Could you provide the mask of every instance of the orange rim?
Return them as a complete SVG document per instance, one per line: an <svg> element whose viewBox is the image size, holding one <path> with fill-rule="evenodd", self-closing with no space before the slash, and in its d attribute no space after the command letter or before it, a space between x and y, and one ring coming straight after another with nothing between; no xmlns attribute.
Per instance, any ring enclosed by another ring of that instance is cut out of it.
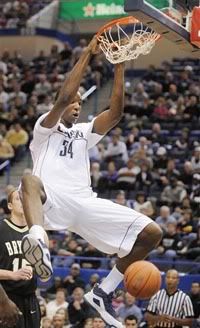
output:
<svg viewBox="0 0 200 328"><path fill-rule="evenodd" d="M137 23L139 22L139 20L132 16L127 16L129 17L124 17L113 20L106 24L100 28L96 35L97 35L98 38L102 33L118 23L123 24L121 25L125 25Z"/></svg>

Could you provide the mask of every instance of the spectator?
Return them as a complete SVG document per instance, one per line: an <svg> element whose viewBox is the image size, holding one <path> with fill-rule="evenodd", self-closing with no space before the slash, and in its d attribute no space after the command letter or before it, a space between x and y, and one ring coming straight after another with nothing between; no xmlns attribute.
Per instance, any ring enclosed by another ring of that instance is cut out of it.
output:
<svg viewBox="0 0 200 328"><path fill-rule="evenodd" d="M178 178L180 175L179 171L177 170L176 169L176 164L174 159L169 159L167 163L166 171L164 173L168 180L170 180L170 178L174 176L174 177Z"/></svg>
<svg viewBox="0 0 200 328"><path fill-rule="evenodd" d="M149 326L154 325L157 327L166 327L187 326L191 327L192 326L194 314L191 299L182 290L178 289L179 279L179 273L175 270L168 270L165 277L166 288L159 291L150 299L145 316ZM173 304L173 306L166 306L166 304Z"/></svg>
<svg viewBox="0 0 200 328"><path fill-rule="evenodd" d="M69 316L69 320L72 325L77 328L82 328L84 324L85 320L91 316L93 312L91 309L90 305L85 301L83 297L84 295L84 291L82 288L78 287L76 287L73 291L72 295L72 299L69 304L68 311Z"/></svg>
<svg viewBox="0 0 200 328"><path fill-rule="evenodd" d="M45 318L46 316L46 305L45 301L40 300L39 303L40 310L41 318Z"/></svg>
<svg viewBox="0 0 200 328"><path fill-rule="evenodd" d="M134 189L134 182L135 184L137 174L140 172L140 168L139 167L135 165L134 161L131 159L129 159L127 163L126 167L121 168L118 172L118 176L117 181L118 189L123 189L127 190Z"/></svg>
<svg viewBox="0 0 200 328"><path fill-rule="evenodd" d="M158 171L158 173L163 173L166 168L168 160L167 155L167 149L166 151L165 147L161 146L162 147L159 147L156 153L156 156L154 160L154 169Z"/></svg>
<svg viewBox="0 0 200 328"><path fill-rule="evenodd" d="M86 293L90 291L91 291L95 284L99 283L100 279L100 278L99 274L95 273L91 275L89 281L89 282L85 287L85 291Z"/></svg>
<svg viewBox="0 0 200 328"><path fill-rule="evenodd" d="M52 328L51 321L51 319L47 317L43 317L41 321L41 328Z"/></svg>
<svg viewBox="0 0 200 328"><path fill-rule="evenodd" d="M170 208L167 206L162 206L160 209L160 216L157 217L155 221L165 232L167 229L167 224L171 223L175 223L176 225L176 219L171 215L170 214Z"/></svg>
<svg viewBox="0 0 200 328"><path fill-rule="evenodd" d="M120 141L120 139L118 135L114 135L112 136L112 140L108 145L106 152L105 150L104 156L107 161L109 161L112 159L115 161L120 160L125 163L128 161L128 155L126 145L123 141Z"/></svg>
<svg viewBox="0 0 200 328"><path fill-rule="evenodd" d="M166 138L162 132L161 131L161 125L158 123L154 123L152 127L152 132L150 136L149 135L149 139L153 142L151 143L156 144L162 145L166 143Z"/></svg>
<svg viewBox="0 0 200 328"><path fill-rule="evenodd" d="M85 320L84 327L82 328L93 328L93 319L91 318L89 318Z"/></svg>
<svg viewBox="0 0 200 328"><path fill-rule="evenodd" d="M167 103L165 98L163 97L159 97L155 102L155 107L153 111L153 116L154 116L156 120L165 120L167 119L169 115L169 111L167 107Z"/></svg>
<svg viewBox="0 0 200 328"><path fill-rule="evenodd" d="M167 226L166 232L165 232L162 240L159 246L155 250L151 251L150 255L149 256L150 259L160 257L168 259L172 259L177 257L178 256L177 251L178 251L183 248L183 243L180 236L177 232L177 224L175 223L168 223Z"/></svg>
<svg viewBox="0 0 200 328"><path fill-rule="evenodd" d="M52 328L64 328L64 319L62 315L60 314L54 314L52 320Z"/></svg>
<svg viewBox="0 0 200 328"><path fill-rule="evenodd" d="M55 316L56 315L59 314L61 317L62 315L62 317L64 321L64 327L68 326L69 324L68 312L66 308L59 308L56 312Z"/></svg>
<svg viewBox="0 0 200 328"><path fill-rule="evenodd" d="M141 170L138 174L136 178L136 187L134 187L138 190L144 191L145 193L149 193L150 187L153 182L153 178L151 172L150 173L150 168L147 162L143 162L141 165Z"/></svg>
<svg viewBox="0 0 200 328"><path fill-rule="evenodd" d="M134 296L133 296L127 292L126 292L124 296L124 305L123 305L117 310L117 314L120 320L123 321L124 321L127 316L130 315L135 315L137 319L138 323L142 320L143 315L141 310L135 303L136 300Z"/></svg>
<svg viewBox="0 0 200 328"><path fill-rule="evenodd" d="M179 181L177 179L174 175L170 179L170 185L166 186L163 191L161 195L161 200L166 203L170 205L176 205L180 204L184 197L187 195L184 185Z"/></svg>
<svg viewBox="0 0 200 328"><path fill-rule="evenodd" d="M0 135L0 164L9 159L12 159L14 156L14 152L13 148L7 140Z"/></svg>
<svg viewBox="0 0 200 328"><path fill-rule="evenodd" d="M139 212L150 217L153 215L154 211L151 201L147 200L144 192L141 191L136 194L136 199L134 203L134 209Z"/></svg>
<svg viewBox="0 0 200 328"><path fill-rule="evenodd" d="M102 191L116 189L116 183L118 175L118 170L117 172L116 166L114 161L110 161L108 164L107 171L102 171L102 176L99 180L98 187L99 192L104 192Z"/></svg>
<svg viewBox="0 0 200 328"><path fill-rule="evenodd" d="M22 155L24 154L26 145L28 141L28 136L27 132L23 129L19 123L16 123L13 128L10 128L6 135L6 139L13 147L15 151L15 160L18 161L20 160Z"/></svg>
<svg viewBox="0 0 200 328"><path fill-rule="evenodd" d="M149 96L148 95L145 91L144 89L144 85L142 83L138 83L136 86L135 90L132 95L132 100L131 102L134 107L134 105L140 108L143 108L145 100L148 99Z"/></svg>
<svg viewBox="0 0 200 328"><path fill-rule="evenodd" d="M62 281L61 277L57 276L54 277L53 285L49 288L48 288L46 292L47 292L48 297L52 297L52 296L54 297L55 296L58 289L62 289L63 288Z"/></svg>
<svg viewBox="0 0 200 328"><path fill-rule="evenodd" d="M127 205L127 201L125 197L125 192L121 190L122 191L119 191L116 195L115 199L114 200L115 203L125 206L129 206Z"/></svg>
<svg viewBox="0 0 200 328"><path fill-rule="evenodd" d="M196 281L195 281L193 282L192 283L190 293L189 295L193 305L194 313L194 317L196 318L200 318L200 283Z"/></svg>
<svg viewBox="0 0 200 328"><path fill-rule="evenodd" d="M95 315L93 318L93 324L92 328L106 328L106 324L105 323L99 315Z"/></svg>
<svg viewBox="0 0 200 328"><path fill-rule="evenodd" d="M197 233L197 234L196 238L188 243L179 253L181 255L187 256L186 257L187 259L194 260L198 261L200 258L200 224L198 224Z"/></svg>
<svg viewBox="0 0 200 328"><path fill-rule="evenodd" d="M194 172L199 173L200 173L200 146L199 146L195 148L194 153L191 159L192 169L193 167Z"/></svg>
<svg viewBox="0 0 200 328"><path fill-rule="evenodd" d="M35 89L36 93L39 97L41 95L45 95L49 93L50 93L51 89L52 88L50 83L47 80L47 78L45 74L41 74L39 77L39 82L35 85Z"/></svg>
<svg viewBox="0 0 200 328"><path fill-rule="evenodd" d="M196 230L195 224L194 224L192 215L192 211L191 209L188 209L184 210L183 214L178 221L178 230L183 238L184 236L188 237L187 236L189 237L184 239L192 240L195 238L196 234L194 234Z"/></svg>
<svg viewBox="0 0 200 328"><path fill-rule="evenodd" d="M98 269L101 265L101 261L95 260L90 261L90 258L93 257L103 257L103 253L102 253L93 246L94 245L88 244L84 250L80 255L84 257L87 257L88 259L81 260L81 266L84 268L89 268Z"/></svg>
<svg viewBox="0 0 200 328"><path fill-rule="evenodd" d="M185 161L183 168L181 172L180 180L182 181L187 188L189 188L189 186L191 183L191 181L193 173L193 167L191 162L189 161Z"/></svg>
<svg viewBox="0 0 200 328"><path fill-rule="evenodd" d="M124 321L125 325L125 328L137 328L138 326L138 321L136 316L132 315L128 315L125 319Z"/></svg>
<svg viewBox="0 0 200 328"><path fill-rule="evenodd" d="M67 309L68 307L68 302L66 302L65 297L65 289L58 289L56 293L56 297L55 300L50 301L46 306L46 310L47 316L48 317L52 319L58 309L63 308Z"/></svg>
<svg viewBox="0 0 200 328"><path fill-rule="evenodd" d="M84 280L80 277L80 265L77 263L73 263L71 266L70 270L70 274L66 276L63 280L63 288L64 286L67 290L69 295L71 295L73 291L76 287L79 287L84 289L85 284Z"/></svg>

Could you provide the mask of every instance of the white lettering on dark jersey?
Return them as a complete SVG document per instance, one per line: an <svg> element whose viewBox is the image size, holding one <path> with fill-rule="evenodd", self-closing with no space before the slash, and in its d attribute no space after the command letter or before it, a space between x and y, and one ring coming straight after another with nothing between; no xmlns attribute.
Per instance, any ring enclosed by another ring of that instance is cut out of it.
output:
<svg viewBox="0 0 200 328"><path fill-rule="evenodd" d="M18 254L22 254L21 247L21 241L20 240L16 241L6 242L5 245L8 251L9 256L11 256L15 254L15 255Z"/></svg>

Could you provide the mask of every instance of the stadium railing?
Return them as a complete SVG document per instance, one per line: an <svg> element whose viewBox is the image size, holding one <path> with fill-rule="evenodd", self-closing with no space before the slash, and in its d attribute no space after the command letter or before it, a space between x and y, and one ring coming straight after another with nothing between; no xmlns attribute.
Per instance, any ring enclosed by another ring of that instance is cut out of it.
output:
<svg viewBox="0 0 200 328"><path fill-rule="evenodd" d="M85 284L89 283L90 278L93 273L98 273L100 278L101 279L106 276L109 272L112 259L108 258L92 257L86 257L64 256L52 256L52 261L54 272L53 276L48 282L44 283L38 280L38 285L45 294L46 289L52 286L54 282L54 277L58 276L62 279L70 274L70 267L72 263L76 263L80 264L80 274L82 278L85 282ZM199 281L200 264L199 262L174 260L175 261L157 260L153 261L153 263L160 269L162 278L162 283L161 288L163 288L165 284L165 272L169 269L173 268L177 270L180 274L180 281L179 288L186 292L190 290L192 281ZM83 263L88 263L92 263L99 264L99 267L95 268L82 268ZM182 273L181 267L186 270ZM123 287L122 283L119 287Z"/></svg>

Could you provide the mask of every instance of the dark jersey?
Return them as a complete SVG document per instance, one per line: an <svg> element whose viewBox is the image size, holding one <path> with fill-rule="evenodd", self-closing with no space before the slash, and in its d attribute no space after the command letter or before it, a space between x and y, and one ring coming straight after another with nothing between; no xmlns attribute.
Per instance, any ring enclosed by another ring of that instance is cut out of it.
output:
<svg viewBox="0 0 200 328"><path fill-rule="evenodd" d="M12 271L16 271L23 267L30 265L23 256L21 249L21 243L23 236L28 233L28 227L20 227L15 225L11 221L6 219L0 223L0 269ZM25 296L34 293L37 285L36 276L33 276L33 278L27 281L23 280L16 281L8 280L1 280L2 285L6 292L10 292L17 295L21 295Z"/></svg>

